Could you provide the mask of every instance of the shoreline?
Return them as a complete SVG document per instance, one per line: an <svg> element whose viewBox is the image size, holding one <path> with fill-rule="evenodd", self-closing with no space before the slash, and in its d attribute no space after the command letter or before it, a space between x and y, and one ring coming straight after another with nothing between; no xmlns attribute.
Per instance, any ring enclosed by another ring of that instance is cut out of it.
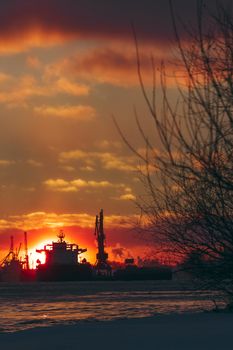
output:
<svg viewBox="0 0 233 350"><path fill-rule="evenodd" d="M104 321L82 322L72 325L56 325L49 327L38 327L12 333L0 333L0 340L1 348L23 350L60 349L65 350L82 349L88 350L99 349L104 350L135 349L133 350L152 348L160 350L173 350L177 349L182 350L221 350L232 349L233 317L233 313L218 312L203 312L201 313L173 314L159 315L146 318L123 319L111 321Z"/></svg>

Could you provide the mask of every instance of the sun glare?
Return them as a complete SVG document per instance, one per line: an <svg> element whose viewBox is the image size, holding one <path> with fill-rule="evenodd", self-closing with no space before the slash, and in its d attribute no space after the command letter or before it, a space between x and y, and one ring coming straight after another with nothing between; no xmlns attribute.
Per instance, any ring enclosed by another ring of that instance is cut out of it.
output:
<svg viewBox="0 0 233 350"><path fill-rule="evenodd" d="M45 253L39 253L35 251L38 249L44 249L44 248L47 244L51 244L54 239L47 239L45 240L40 242L30 249L29 250L29 264L30 268L35 269L38 264L37 260L38 261L39 260L41 264L44 264L45 262Z"/></svg>

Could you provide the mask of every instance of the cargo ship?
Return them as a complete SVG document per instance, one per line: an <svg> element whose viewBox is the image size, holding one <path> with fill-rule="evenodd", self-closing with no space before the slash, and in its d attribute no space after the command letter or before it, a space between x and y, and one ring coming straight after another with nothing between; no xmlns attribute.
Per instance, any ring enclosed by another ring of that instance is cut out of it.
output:
<svg viewBox="0 0 233 350"><path fill-rule="evenodd" d="M41 264L40 260L37 260L36 279L39 281L69 281L84 280L88 280L92 279L92 266L84 259L80 262L79 256L83 253L87 251L87 249L79 248L78 244L72 244L68 243L64 240L65 236L62 230L58 235L58 241L50 244L45 245L43 249L36 250L37 253L45 253L45 263Z"/></svg>

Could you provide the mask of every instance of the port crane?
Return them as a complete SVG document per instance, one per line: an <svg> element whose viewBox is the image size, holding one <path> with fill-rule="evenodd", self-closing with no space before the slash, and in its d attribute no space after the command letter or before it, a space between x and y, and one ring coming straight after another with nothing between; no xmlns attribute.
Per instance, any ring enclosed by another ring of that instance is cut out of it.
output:
<svg viewBox="0 0 233 350"><path fill-rule="evenodd" d="M18 248L19 249L14 250L14 238L12 235L10 238L10 248L8 254L4 257L2 261L0 261L0 267L6 266L10 264L13 261L19 261L18 257L21 249L21 242L20 244Z"/></svg>
<svg viewBox="0 0 233 350"><path fill-rule="evenodd" d="M111 275L111 267L108 261L108 253L106 253L105 248L105 243L106 237L104 231L104 218L103 209L101 209L99 215L96 215L95 230L95 234L97 242L98 251L96 255L96 259L95 268L97 272L98 275Z"/></svg>

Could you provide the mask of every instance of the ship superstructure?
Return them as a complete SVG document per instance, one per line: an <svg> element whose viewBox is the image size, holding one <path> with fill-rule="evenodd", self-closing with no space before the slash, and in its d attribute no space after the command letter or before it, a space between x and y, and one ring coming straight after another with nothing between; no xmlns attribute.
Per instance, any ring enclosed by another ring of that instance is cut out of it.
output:
<svg viewBox="0 0 233 350"><path fill-rule="evenodd" d="M58 241L57 242L53 242L50 244L45 245L43 249L37 249L36 252L41 253L45 253L46 261L45 259L45 264L49 266L58 265L77 265L79 262L79 255L87 251L86 247L85 249L79 248L80 247L76 244L72 244L68 243L64 240L65 236L65 235L62 230L57 236L58 237Z"/></svg>

